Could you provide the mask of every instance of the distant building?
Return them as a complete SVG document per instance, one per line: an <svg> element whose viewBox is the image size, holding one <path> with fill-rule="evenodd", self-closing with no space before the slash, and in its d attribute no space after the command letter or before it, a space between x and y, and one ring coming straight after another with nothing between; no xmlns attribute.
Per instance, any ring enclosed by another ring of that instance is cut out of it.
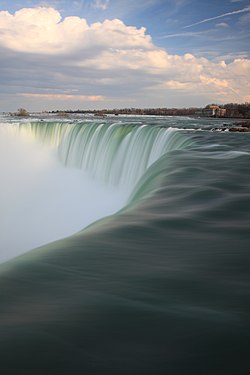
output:
<svg viewBox="0 0 250 375"><path fill-rule="evenodd" d="M220 107L216 105L210 105L201 110L197 112L196 111L196 115L207 117L224 117L226 113L226 109Z"/></svg>

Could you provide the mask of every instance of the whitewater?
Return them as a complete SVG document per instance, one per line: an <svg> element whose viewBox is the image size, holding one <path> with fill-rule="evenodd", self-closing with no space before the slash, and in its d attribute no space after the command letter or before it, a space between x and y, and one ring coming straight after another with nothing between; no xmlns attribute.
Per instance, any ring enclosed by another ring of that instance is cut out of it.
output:
<svg viewBox="0 0 250 375"><path fill-rule="evenodd" d="M1 116L0 135L1 206L0 221L0 318L1 372L12 375L85 373L90 374L221 374L241 375L249 373L250 327L249 323L250 173L249 133L233 133L222 131L225 120L204 118L124 116L101 118L89 117L62 119L48 116L21 120L13 117ZM229 127L234 121L228 119Z"/></svg>

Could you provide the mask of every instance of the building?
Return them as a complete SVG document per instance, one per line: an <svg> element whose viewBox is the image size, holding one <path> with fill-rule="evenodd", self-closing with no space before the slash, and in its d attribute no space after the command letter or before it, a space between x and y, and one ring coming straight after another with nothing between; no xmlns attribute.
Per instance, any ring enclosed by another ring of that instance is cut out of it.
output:
<svg viewBox="0 0 250 375"><path fill-rule="evenodd" d="M200 111L196 112L196 115L207 117L224 117L226 114L226 110L227 109L221 108L217 105L211 105L207 106Z"/></svg>

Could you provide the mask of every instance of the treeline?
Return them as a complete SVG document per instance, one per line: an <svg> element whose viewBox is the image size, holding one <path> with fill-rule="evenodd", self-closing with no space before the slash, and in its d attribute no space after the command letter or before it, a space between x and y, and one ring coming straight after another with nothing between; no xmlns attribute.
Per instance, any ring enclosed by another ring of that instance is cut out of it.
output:
<svg viewBox="0 0 250 375"><path fill-rule="evenodd" d="M225 116L229 118L250 118L250 103L240 104L232 103L228 103L230 104L221 105L221 109L222 108L226 109L226 114Z"/></svg>
<svg viewBox="0 0 250 375"><path fill-rule="evenodd" d="M53 111L50 113L61 114L87 114L91 113L97 116L114 115L144 115L167 116L194 116L202 110L202 108L194 107L189 108L126 108L118 109L86 110L61 110ZM225 117L230 118L250 118L250 103L239 104L235 103L231 103L222 105L216 104L207 105L206 107L213 105L217 105L222 108L226 109Z"/></svg>
<svg viewBox="0 0 250 375"><path fill-rule="evenodd" d="M67 110L63 111L61 110L53 111L50 113L61 114L61 113L68 114L86 114L91 113L95 115L148 115L171 116L189 116L194 115L198 108L142 108L123 108L121 109L115 109L87 110Z"/></svg>
<svg viewBox="0 0 250 375"><path fill-rule="evenodd" d="M142 109L138 108L126 108L124 109L118 110L118 114L122 114L149 115L170 116L189 116L194 115L197 109L195 108L146 108Z"/></svg>

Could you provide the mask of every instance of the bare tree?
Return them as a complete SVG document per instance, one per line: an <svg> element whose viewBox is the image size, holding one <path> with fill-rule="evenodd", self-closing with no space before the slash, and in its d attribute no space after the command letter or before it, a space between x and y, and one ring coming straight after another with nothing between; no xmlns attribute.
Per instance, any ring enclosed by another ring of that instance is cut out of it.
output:
<svg viewBox="0 0 250 375"><path fill-rule="evenodd" d="M29 116L29 112L25 109L23 108L19 108L15 114L17 116L25 116L23 117L28 116Z"/></svg>

